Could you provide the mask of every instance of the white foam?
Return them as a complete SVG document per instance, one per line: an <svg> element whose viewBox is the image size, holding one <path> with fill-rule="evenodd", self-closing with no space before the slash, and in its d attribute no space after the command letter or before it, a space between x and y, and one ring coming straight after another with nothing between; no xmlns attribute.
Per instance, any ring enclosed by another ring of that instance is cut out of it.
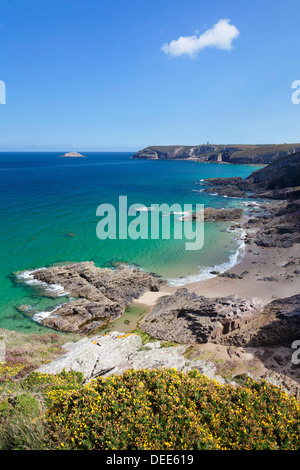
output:
<svg viewBox="0 0 300 470"><path fill-rule="evenodd" d="M260 204L254 201L243 201L239 202L240 205L244 206L248 207L246 206L253 207L260 207Z"/></svg>
<svg viewBox="0 0 300 470"><path fill-rule="evenodd" d="M142 207L135 208L135 211L146 212L155 210L154 208L150 206L151 207L146 207L142 206Z"/></svg>
<svg viewBox="0 0 300 470"><path fill-rule="evenodd" d="M58 304L53 310L49 311L42 311L35 313L32 317L33 320L39 323L41 323L42 320L50 316L57 310L62 306L62 304Z"/></svg>
<svg viewBox="0 0 300 470"><path fill-rule="evenodd" d="M218 271L219 273L223 273L231 268L237 264L241 261L245 253L245 249L246 245L244 239L245 241L246 232L242 229L238 229L231 231L238 233L235 239L240 241L238 249L230 256L228 261L224 262L219 265L215 265L210 267L200 268L199 273L193 274L183 278L168 279L169 284L177 287L192 283L201 281L209 279L218 275L212 274L211 271Z"/></svg>
<svg viewBox="0 0 300 470"><path fill-rule="evenodd" d="M193 212L194 211L174 211L173 214L180 215L186 215Z"/></svg>
<svg viewBox="0 0 300 470"><path fill-rule="evenodd" d="M34 278L34 272L39 271L47 268L38 268L40 269L32 270L27 270L21 273L16 275L17 278L20 279L26 284L30 286L38 286L44 288L46 291L51 293L58 297L62 296L66 296L70 293L65 291L62 285L58 284L49 284L45 282L41 281L38 280Z"/></svg>

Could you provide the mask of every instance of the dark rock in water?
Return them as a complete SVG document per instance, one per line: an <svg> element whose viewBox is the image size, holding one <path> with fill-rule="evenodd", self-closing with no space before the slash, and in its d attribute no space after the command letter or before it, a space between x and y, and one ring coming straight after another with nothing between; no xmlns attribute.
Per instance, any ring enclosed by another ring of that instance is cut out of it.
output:
<svg viewBox="0 0 300 470"><path fill-rule="evenodd" d="M61 331L87 333L98 328L103 327L124 313L126 307L131 304L133 300L140 297L146 290L159 291L167 282L137 269L129 269L124 267L114 270L106 268L102 269L94 266L93 262L83 262L65 266L55 266L31 272L35 279L49 285L61 285L70 296L77 298L56 308L49 316L40 317L40 323L44 325Z"/></svg>
<svg viewBox="0 0 300 470"><path fill-rule="evenodd" d="M26 312L32 310L32 307L29 305L20 305L22 306L17 306L16 309L20 312Z"/></svg>
<svg viewBox="0 0 300 470"><path fill-rule="evenodd" d="M208 178L204 180L205 184L211 186L221 186L236 185L242 183L243 181L242 177L215 177L211 178Z"/></svg>
<svg viewBox="0 0 300 470"><path fill-rule="evenodd" d="M233 331L252 320L260 314L263 305L257 300L247 299L240 299L234 296L215 298L207 298L203 296L199 296L194 293L190 293L184 288L178 290L173 294L169 296L165 296L158 299L153 309L142 323L141 328L151 336L159 339L173 341L181 343L195 343L218 342L220 337Z"/></svg>
<svg viewBox="0 0 300 470"><path fill-rule="evenodd" d="M234 185L226 187L212 187L203 189L203 192L217 194L221 196L231 197L238 198L242 198L246 197L246 192L241 190L238 186Z"/></svg>
<svg viewBox="0 0 300 470"><path fill-rule="evenodd" d="M288 248L293 246L293 244L292 240L286 240L282 242L282 244L281 242L279 246L283 248Z"/></svg>
<svg viewBox="0 0 300 470"><path fill-rule="evenodd" d="M204 221L226 221L239 219L242 217L243 209L236 208L228 209L217 209L210 207L205 207L204 212ZM199 211L184 217L184 220L188 220L203 221L203 211Z"/></svg>

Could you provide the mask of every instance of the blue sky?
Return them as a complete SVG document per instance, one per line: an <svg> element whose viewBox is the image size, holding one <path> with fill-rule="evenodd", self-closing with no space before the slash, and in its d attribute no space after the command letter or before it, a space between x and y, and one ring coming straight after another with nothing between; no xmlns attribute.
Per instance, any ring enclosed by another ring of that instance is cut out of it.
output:
<svg viewBox="0 0 300 470"><path fill-rule="evenodd" d="M300 79L299 0L253 0L248 2L239 0L87 0L0 0L0 79L6 83L6 105L0 105L0 150L57 150L137 150L149 145L167 145L176 144L195 145L209 142L219 144L300 142L300 106L292 103L292 82ZM223 18L239 32L220 41L215 40L214 27ZM193 48L193 53L178 53L179 37Z"/></svg>

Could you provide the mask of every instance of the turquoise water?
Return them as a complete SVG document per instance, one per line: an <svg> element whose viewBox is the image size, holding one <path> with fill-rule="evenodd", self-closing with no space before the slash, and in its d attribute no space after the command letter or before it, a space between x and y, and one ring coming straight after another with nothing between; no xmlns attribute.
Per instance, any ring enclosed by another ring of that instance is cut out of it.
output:
<svg viewBox="0 0 300 470"><path fill-rule="evenodd" d="M233 261L241 242L233 239L232 233L226 232L226 223L205 222L205 241L203 249L196 251L185 251L185 240L100 240L96 234L97 223L101 218L96 216L96 208L104 202L118 206L119 196L128 196L128 206L134 203L142 204L148 207L152 204L172 203L187 204L202 204L214 207L229 207L238 206L240 200L209 195L198 191L202 188L195 183L204 178L220 176L248 176L256 167L241 165L224 165L186 162L134 160L131 153L85 153L88 158L70 159L56 157L61 153L0 153L0 172L1 214L0 247L1 264L0 269L0 328L32 332L45 331L42 327L16 308L21 305L29 305L40 311L68 299L41 297L38 289L16 281L15 272L43 267L55 263L94 261L98 267L110 267L120 263L135 264L146 270L168 278L177 284L203 277L212 266L225 265Z"/></svg>

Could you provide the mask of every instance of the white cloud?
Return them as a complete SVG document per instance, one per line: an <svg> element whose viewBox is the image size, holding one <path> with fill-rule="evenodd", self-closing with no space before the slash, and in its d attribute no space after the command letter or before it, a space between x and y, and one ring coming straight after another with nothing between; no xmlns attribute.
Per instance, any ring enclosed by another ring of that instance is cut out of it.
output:
<svg viewBox="0 0 300 470"><path fill-rule="evenodd" d="M232 49L232 42L239 36L240 32L235 26L231 24L229 19L221 19L210 29L209 29L199 36L191 36L181 37L176 40L173 40L169 43L164 44L161 49L167 54L171 56L180 56L184 54L194 57L198 51L208 47L214 47L218 49L228 50Z"/></svg>

